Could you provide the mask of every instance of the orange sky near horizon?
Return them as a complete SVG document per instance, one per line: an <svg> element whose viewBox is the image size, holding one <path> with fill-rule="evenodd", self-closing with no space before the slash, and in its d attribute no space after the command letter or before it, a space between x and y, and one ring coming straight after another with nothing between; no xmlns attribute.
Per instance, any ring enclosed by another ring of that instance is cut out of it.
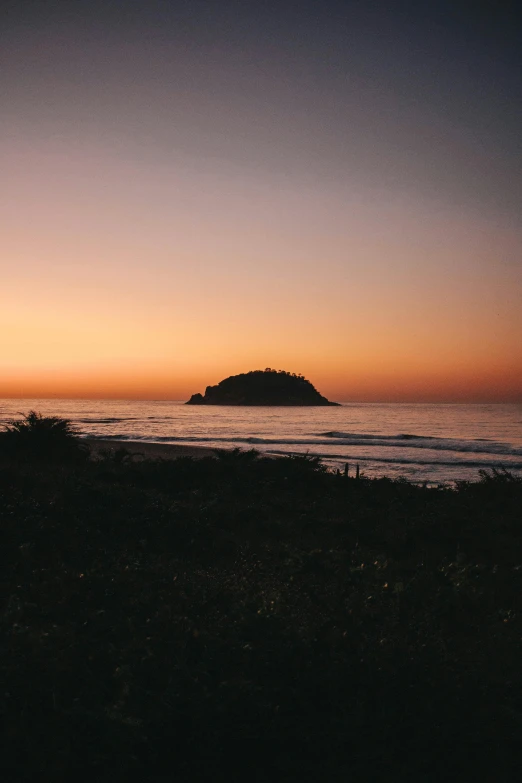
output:
<svg viewBox="0 0 522 783"><path fill-rule="evenodd" d="M175 187L165 172L158 186L157 173L124 161L70 162L62 154L50 153L28 166L25 182L20 179L18 166L13 164L12 183L33 216L29 233L14 201L1 239L3 256L9 259L3 278L0 318L0 397L183 398L231 374L269 366L304 373L322 393L339 400L382 401L521 400L522 381L522 274L513 260L522 256L522 232L462 210L457 214L436 206L359 189L355 199L348 186L334 196L314 186L299 191L284 183L272 192L268 183L228 173L228 193L214 192L216 172L180 172ZM135 219L144 188L159 188L170 214L154 210L146 231ZM121 186L116 208L98 198L101 189ZM45 201L42 189L50 177L59 184L58 197ZM131 174L140 178L140 194L125 186ZM98 180L102 168L106 182Z"/></svg>
<svg viewBox="0 0 522 783"><path fill-rule="evenodd" d="M475 82L472 68L458 70L445 43L427 66L421 53L417 69L410 67L417 50L380 36L360 22L352 49L340 38L338 65L326 74L321 53L314 59L315 27L304 28L305 57L284 38L274 52L255 27L252 46L203 47L196 38L175 47L170 39L141 37L139 25L119 42L117 28L82 38L77 29L60 26L3 33L6 107L0 133L2 196L0 215L0 397L46 397L184 399L231 374L269 367L302 373L326 396L337 401L522 402L522 223L520 219L520 166L514 156L513 116L493 102L503 95L493 78Z"/></svg>

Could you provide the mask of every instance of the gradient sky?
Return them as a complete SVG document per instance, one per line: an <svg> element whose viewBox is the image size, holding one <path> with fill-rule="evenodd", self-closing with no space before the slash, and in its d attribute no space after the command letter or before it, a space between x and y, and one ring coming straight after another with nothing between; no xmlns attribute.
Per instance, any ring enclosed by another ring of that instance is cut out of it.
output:
<svg viewBox="0 0 522 783"><path fill-rule="evenodd" d="M227 375L269 366L302 373L332 399L360 401L522 401L522 63L514 3L478 14L472 3L277 2L173 1L73 2L63 3L8 2L0 16L0 396L78 396L182 399Z"/></svg>

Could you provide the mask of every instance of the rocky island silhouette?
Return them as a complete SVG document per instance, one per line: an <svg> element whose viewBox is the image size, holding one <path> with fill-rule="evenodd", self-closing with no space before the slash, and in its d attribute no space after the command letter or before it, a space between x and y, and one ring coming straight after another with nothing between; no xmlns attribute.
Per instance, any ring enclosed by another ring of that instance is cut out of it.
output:
<svg viewBox="0 0 522 783"><path fill-rule="evenodd" d="M205 394L195 393L186 404L193 405L225 405L248 406L337 406L339 403L329 401L316 390L312 383L301 375L285 371L268 368L264 370L257 370L229 377L214 386L207 386Z"/></svg>

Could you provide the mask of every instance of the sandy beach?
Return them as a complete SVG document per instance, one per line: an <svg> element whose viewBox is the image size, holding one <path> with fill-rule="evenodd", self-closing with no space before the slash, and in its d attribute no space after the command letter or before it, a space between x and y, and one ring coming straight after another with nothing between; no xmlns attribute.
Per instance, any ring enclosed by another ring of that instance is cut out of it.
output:
<svg viewBox="0 0 522 783"><path fill-rule="evenodd" d="M189 457L197 459L214 456L216 452L215 450L207 447L177 444L161 444L138 441L118 440L113 439L109 440L90 438L83 439L88 445L93 455L98 455L102 452L107 452L114 454L117 450L122 448L131 453L144 458L155 459L176 459L182 457Z"/></svg>

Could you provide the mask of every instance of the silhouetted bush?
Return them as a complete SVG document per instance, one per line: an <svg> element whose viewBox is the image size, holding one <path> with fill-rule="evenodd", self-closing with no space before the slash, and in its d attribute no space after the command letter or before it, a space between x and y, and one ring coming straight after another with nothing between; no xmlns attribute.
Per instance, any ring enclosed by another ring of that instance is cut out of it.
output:
<svg viewBox="0 0 522 783"><path fill-rule="evenodd" d="M6 427L4 432L0 434L0 454L27 460L78 460L86 457L87 450L78 437L69 421L58 417L45 417L35 411L31 411L19 420Z"/></svg>

